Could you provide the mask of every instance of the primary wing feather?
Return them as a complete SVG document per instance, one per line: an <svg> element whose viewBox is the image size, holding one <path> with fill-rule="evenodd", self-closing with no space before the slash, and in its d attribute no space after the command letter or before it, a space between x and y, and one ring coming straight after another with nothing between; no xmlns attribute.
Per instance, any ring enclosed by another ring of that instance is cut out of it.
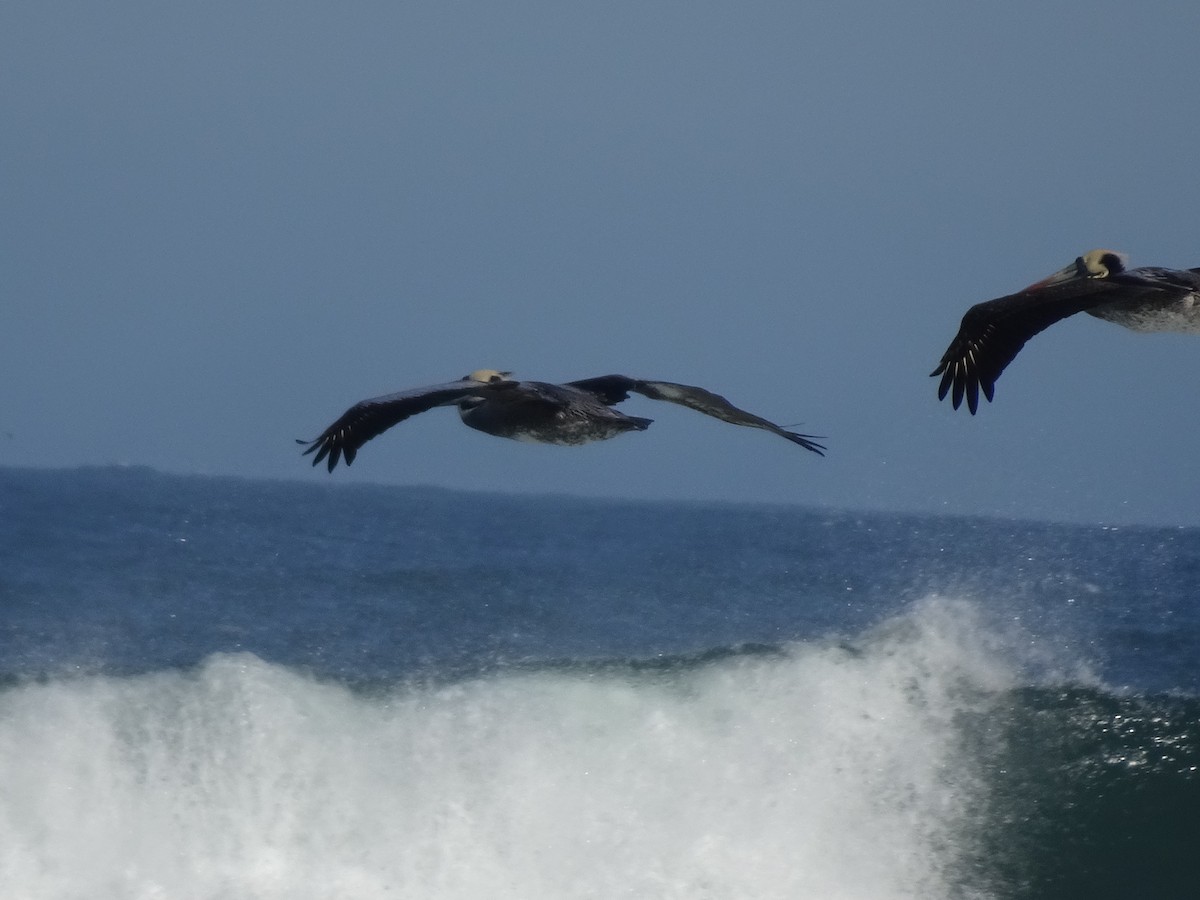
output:
<svg viewBox="0 0 1200 900"><path fill-rule="evenodd" d="M1105 302L1117 287L1107 280L1082 279L1052 286L1024 291L974 305L963 316L959 330L930 377L942 376L938 390L939 400L952 393L952 405L957 410L965 397L971 414L976 413L980 389L989 401L993 400L995 382L1028 340L1058 321Z"/></svg>
<svg viewBox="0 0 1200 900"><path fill-rule="evenodd" d="M591 392L611 406L628 398L630 392L638 393L652 399L675 403L733 424L764 429L787 439L821 455L825 448L814 441L814 436L791 432L768 420L735 406L722 396L700 387L670 382L636 379L621 375L609 375L569 382L570 386Z"/></svg>
<svg viewBox="0 0 1200 900"><path fill-rule="evenodd" d="M458 381L447 384L408 390L363 400L351 407L313 441L297 441L308 446L303 455L315 453L312 463L314 466L326 459L328 469L331 473L342 457L349 466L363 444L407 418L435 407L452 404L465 397L487 393L492 386L475 382Z"/></svg>

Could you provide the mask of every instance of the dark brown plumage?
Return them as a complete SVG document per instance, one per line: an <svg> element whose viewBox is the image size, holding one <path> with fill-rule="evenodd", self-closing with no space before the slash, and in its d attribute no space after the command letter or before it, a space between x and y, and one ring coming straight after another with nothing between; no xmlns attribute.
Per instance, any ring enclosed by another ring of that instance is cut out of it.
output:
<svg viewBox="0 0 1200 900"><path fill-rule="evenodd" d="M363 444L407 418L439 406L456 406L465 425L486 433L515 440L564 445L577 445L611 438L628 431L647 429L653 420L625 415L612 407L633 393L681 405L733 424L767 430L822 456L824 448L812 436L795 433L735 406L721 396L698 387L668 382L643 380L620 375L609 375L561 384L509 380L507 371L478 370L458 381L376 397L356 403L313 441L300 441L314 457L313 466L325 459L330 472L342 458L349 466Z"/></svg>
<svg viewBox="0 0 1200 900"><path fill-rule="evenodd" d="M949 395L956 410L965 398L970 412L976 414L981 390L988 401L993 401L995 382L1028 340L1056 322L1082 311L1137 331L1176 331L1200 333L1200 269L1176 270L1154 267L1126 269L1124 255L1109 250L1093 250L1076 259L1074 263L1017 293L974 305L963 316L959 330L931 377L941 376L938 391L939 400Z"/></svg>

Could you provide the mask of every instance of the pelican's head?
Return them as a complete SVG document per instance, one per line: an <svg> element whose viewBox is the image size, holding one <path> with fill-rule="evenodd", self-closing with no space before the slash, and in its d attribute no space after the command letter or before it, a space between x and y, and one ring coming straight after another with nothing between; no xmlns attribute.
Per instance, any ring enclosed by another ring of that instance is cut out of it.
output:
<svg viewBox="0 0 1200 900"><path fill-rule="evenodd" d="M512 373L507 371L501 371L490 369L480 369L472 372L463 378L464 381L473 381L485 384L506 381Z"/></svg>
<svg viewBox="0 0 1200 900"><path fill-rule="evenodd" d="M1104 249L1094 249L1077 258L1074 262L1044 279L1030 286L1024 290L1035 290L1063 283L1077 279L1104 279L1125 271L1127 259L1126 255L1115 251Z"/></svg>

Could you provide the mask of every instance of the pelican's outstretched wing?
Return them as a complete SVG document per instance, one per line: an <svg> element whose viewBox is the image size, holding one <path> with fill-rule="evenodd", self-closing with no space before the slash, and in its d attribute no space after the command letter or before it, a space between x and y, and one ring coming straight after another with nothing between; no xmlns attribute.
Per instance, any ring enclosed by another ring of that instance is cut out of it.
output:
<svg viewBox="0 0 1200 900"><path fill-rule="evenodd" d="M464 397L483 395L495 390L497 386L469 380L461 380L445 384L394 393L364 400L351 407L315 440L296 442L307 445L304 455L316 452L312 462L314 466L328 457L328 469L331 473L343 456L347 466L351 464L362 445L405 419L438 406L452 405Z"/></svg>
<svg viewBox="0 0 1200 900"><path fill-rule="evenodd" d="M963 316L959 330L931 377L942 375L938 390L938 398L943 400L952 389L952 405L957 410L965 396L971 415L977 411L980 389L989 402L993 399L995 382L1029 339L1058 321L1106 302L1119 287L1112 281L1093 278L1081 278L1045 287L1036 285L1021 292L974 305Z"/></svg>
<svg viewBox="0 0 1200 900"><path fill-rule="evenodd" d="M611 406L628 398L631 391L652 399L672 402L733 424L764 429L794 442L819 455L824 455L824 446L815 442L815 436L791 432L763 418L736 407L723 397L700 387L668 382L636 379L621 375L609 375L569 382L568 386L592 393Z"/></svg>
<svg viewBox="0 0 1200 900"><path fill-rule="evenodd" d="M1173 299L1181 294L1194 294L1200 291L1200 268L1182 269L1175 269L1163 267L1145 266L1121 272L1111 277L1110 281L1120 289L1120 299L1149 299L1157 295L1164 294Z"/></svg>

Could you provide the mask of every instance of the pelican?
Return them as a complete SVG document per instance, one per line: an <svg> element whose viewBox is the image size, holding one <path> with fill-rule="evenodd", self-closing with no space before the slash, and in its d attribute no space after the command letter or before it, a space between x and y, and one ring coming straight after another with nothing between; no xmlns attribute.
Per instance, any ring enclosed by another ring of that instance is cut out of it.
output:
<svg viewBox="0 0 1200 900"><path fill-rule="evenodd" d="M963 317L959 331L930 377L942 376L937 395L942 400L952 391L952 406L958 409L965 395L971 415L976 413L980 389L990 403L996 380L1030 338L1062 319L1083 312L1139 332L1167 331L1200 334L1200 268L1179 270L1157 267L1126 268L1127 256L1111 250L1095 249L1083 254L1071 264L1019 292L972 306Z"/></svg>
<svg viewBox="0 0 1200 900"><path fill-rule="evenodd" d="M629 431L644 431L653 420L625 415L612 407L634 392L649 398L675 403L733 424L768 430L822 456L825 448L810 435L795 433L735 406L721 396L698 387L669 382L641 380L621 375L608 375L560 384L509 379L511 373L483 368L452 382L370 398L353 405L315 440L297 442L307 446L304 455L315 453L313 466L325 459L331 473L341 457L350 466L363 444L411 416L439 406L456 406L465 425L489 434L521 441L572 446L612 438Z"/></svg>

